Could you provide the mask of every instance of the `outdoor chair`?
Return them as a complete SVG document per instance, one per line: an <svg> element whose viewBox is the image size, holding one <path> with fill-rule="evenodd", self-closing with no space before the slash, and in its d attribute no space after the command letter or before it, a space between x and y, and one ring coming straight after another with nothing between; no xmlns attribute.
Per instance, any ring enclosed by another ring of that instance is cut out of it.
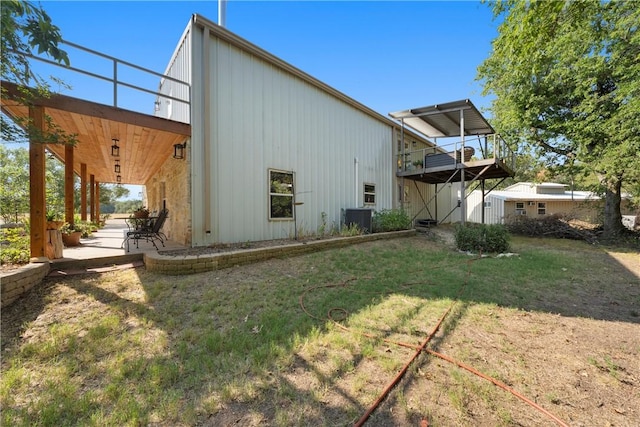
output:
<svg viewBox="0 0 640 427"><path fill-rule="evenodd" d="M160 211L160 212L156 220L147 226L132 230L127 232L123 243L125 243L127 252L129 251L130 240L134 240L136 244L136 248L139 248L139 240L144 240L152 243L154 247L158 250L158 247L155 241L159 241L164 248L164 240L167 238L161 230L168 215L168 210L164 209Z"/></svg>

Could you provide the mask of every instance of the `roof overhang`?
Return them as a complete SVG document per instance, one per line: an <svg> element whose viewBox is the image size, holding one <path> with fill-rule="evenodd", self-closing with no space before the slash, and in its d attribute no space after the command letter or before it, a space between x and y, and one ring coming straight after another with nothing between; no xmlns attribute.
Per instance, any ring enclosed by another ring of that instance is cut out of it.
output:
<svg viewBox="0 0 640 427"><path fill-rule="evenodd" d="M401 121L406 125L423 134L430 138L449 137L454 137L463 135L484 135L495 134L494 130L470 100L464 100L451 102L390 113L390 117Z"/></svg>
<svg viewBox="0 0 640 427"><path fill-rule="evenodd" d="M173 155L174 145L185 141L191 134L191 125L170 120L53 93L50 97L31 99L33 105L44 107L44 113L66 133L76 135L78 143L74 146L73 169L77 174L81 174L81 164L86 165L87 173L94 176L95 181L106 183L116 183L115 158L111 154L112 138L118 138L120 149L119 161L121 169L121 183L143 185L155 174L169 157ZM2 80L2 112L13 119L29 117L29 107L25 105L17 85ZM46 148L65 164L65 146L48 144Z"/></svg>

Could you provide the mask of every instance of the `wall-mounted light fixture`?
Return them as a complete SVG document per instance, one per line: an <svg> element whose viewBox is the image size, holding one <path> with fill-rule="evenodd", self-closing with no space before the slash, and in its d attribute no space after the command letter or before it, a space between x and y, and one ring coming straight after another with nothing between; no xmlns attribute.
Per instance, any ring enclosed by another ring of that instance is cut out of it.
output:
<svg viewBox="0 0 640 427"><path fill-rule="evenodd" d="M119 160L115 160L114 172L116 173L120 173L121 172L121 168L120 165Z"/></svg>
<svg viewBox="0 0 640 427"><path fill-rule="evenodd" d="M184 159L185 157L186 141L182 144L174 144L174 153L173 158L178 159Z"/></svg>
<svg viewBox="0 0 640 427"><path fill-rule="evenodd" d="M114 139L111 140L115 143L111 146L111 155L115 157L119 157L119 148L118 144L119 140L114 138Z"/></svg>
<svg viewBox="0 0 640 427"><path fill-rule="evenodd" d="M117 183L121 183L122 180L121 175L118 174L116 177L116 181Z"/></svg>

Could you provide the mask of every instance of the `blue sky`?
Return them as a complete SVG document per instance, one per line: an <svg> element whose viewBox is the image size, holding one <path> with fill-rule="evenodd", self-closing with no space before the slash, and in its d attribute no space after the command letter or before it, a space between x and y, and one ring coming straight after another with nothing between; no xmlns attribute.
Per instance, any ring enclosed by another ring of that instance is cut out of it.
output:
<svg viewBox="0 0 640 427"><path fill-rule="evenodd" d="M477 1L422 1L400 2L364 1L355 2L301 1L228 1L226 27L233 32L386 116L389 112L461 99L469 98L479 107L488 106L489 100L481 95L481 85L474 81L477 67L491 52L491 40L498 34L489 7ZM217 23L218 1L113 1L43 1L42 5L67 40L159 72L164 70L192 14L198 13Z"/></svg>
<svg viewBox="0 0 640 427"><path fill-rule="evenodd" d="M256 45L333 87L385 116L390 112L468 98L479 108L489 107L489 98L481 96L482 87L475 79L477 66L491 53L491 41L497 36L497 25L488 6L477 1L256 1L232 1L227 1L226 28ZM63 39L158 72L164 71L192 14L197 13L214 22L218 22L218 1L43 1L41 5L60 29ZM75 76L62 73L58 70L50 72L71 85L74 89L61 91L71 96L107 103L111 102L111 88L106 84L77 80ZM153 101L132 93L131 98L119 94L119 107L151 113ZM87 59L77 51L68 50L72 66L85 68ZM97 61L92 71L109 74L110 63ZM137 198L139 187L130 186L130 198Z"/></svg>

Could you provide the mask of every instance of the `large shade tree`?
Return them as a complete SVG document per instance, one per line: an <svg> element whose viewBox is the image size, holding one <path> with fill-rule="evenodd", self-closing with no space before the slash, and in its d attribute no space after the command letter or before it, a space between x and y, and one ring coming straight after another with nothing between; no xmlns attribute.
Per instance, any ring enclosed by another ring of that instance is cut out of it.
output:
<svg viewBox="0 0 640 427"><path fill-rule="evenodd" d="M496 96L491 106L495 126L511 142L531 147L551 165L579 165L587 168L598 176L605 197L604 236L612 239L623 230L621 219L621 195L624 189L634 191L640 181L640 35L638 28L640 21L640 2L587 0L583 1L530 1L508 0L491 2L495 16L502 20L497 38L493 42L493 52L478 69L478 76L484 85L484 93Z"/></svg>

